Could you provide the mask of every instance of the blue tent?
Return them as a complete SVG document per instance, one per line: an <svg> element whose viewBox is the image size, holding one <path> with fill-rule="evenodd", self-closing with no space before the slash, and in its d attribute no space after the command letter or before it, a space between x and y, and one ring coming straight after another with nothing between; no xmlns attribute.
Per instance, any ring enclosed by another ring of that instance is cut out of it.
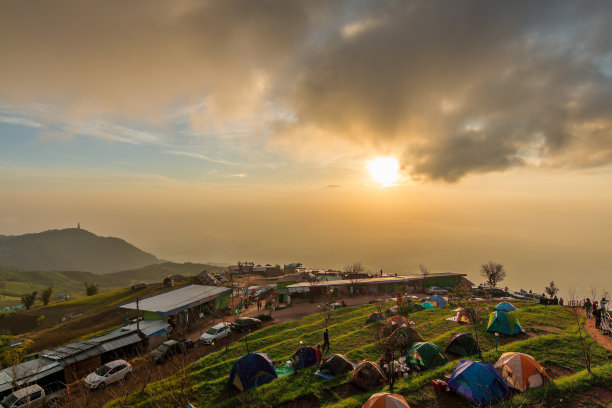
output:
<svg viewBox="0 0 612 408"><path fill-rule="evenodd" d="M294 354L292 358L297 361L297 369L301 369L312 366L317 364L317 360L316 351L314 348L307 346L301 348Z"/></svg>
<svg viewBox="0 0 612 408"><path fill-rule="evenodd" d="M487 329L488 332L496 332L507 335L515 335L523 332L523 329L514 312L509 312L495 311L490 314L489 322Z"/></svg>
<svg viewBox="0 0 612 408"><path fill-rule="evenodd" d="M517 308L510 303L508 302L501 302L495 306L495 310L500 311L506 312L510 312L518 310Z"/></svg>
<svg viewBox="0 0 612 408"><path fill-rule="evenodd" d="M241 391L243 391L266 384L277 378L276 372L272 362L268 354L262 353L249 353L238 360L233 366L230 372L229 379L229 384L234 386Z"/></svg>
<svg viewBox="0 0 612 408"><path fill-rule="evenodd" d="M443 307L447 305L447 303L442 296L436 294L426 299L430 302L436 302L437 307Z"/></svg>
<svg viewBox="0 0 612 408"><path fill-rule="evenodd" d="M448 383L450 389L467 399L477 404L484 404L489 405L505 398L508 394L508 388L502 378L491 364L484 362L476 362L468 360L461 360L452 375Z"/></svg>

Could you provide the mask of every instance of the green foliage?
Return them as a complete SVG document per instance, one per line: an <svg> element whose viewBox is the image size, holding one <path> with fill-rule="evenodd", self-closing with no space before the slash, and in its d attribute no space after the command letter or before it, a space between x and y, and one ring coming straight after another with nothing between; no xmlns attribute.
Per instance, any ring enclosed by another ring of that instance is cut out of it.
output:
<svg viewBox="0 0 612 408"><path fill-rule="evenodd" d="M84 284L87 296L92 296L98 294L99 290L99 284L95 283L91 282L93 283L84 282Z"/></svg>
<svg viewBox="0 0 612 408"><path fill-rule="evenodd" d="M36 324L38 328L40 328L44 325L45 317L44 315L40 315L36 320Z"/></svg>
<svg viewBox="0 0 612 408"><path fill-rule="evenodd" d="M49 302L51 298L52 292L53 294L54 288L51 286L49 286L47 287L41 291L41 300L45 306L48 305Z"/></svg>
<svg viewBox="0 0 612 408"><path fill-rule="evenodd" d="M37 291L32 291L34 292L21 294L20 298L22 302L28 310L31 308L34 303L36 299Z"/></svg>

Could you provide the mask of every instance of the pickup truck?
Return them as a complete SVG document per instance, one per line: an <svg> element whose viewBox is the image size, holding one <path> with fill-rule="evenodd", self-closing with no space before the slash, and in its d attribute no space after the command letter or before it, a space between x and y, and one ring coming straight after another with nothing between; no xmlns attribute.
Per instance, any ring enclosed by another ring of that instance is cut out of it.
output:
<svg viewBox="0 0 612 408"><path fill-rule="evenodd" d="M25 387L17 390L5 397L0 403L0 407L5 408L37 408L41 407L50 408L56 408L62 398L69 394L69 387L63 383L59 382L48 385L45 390L40 386L36 384Z"/></svg>

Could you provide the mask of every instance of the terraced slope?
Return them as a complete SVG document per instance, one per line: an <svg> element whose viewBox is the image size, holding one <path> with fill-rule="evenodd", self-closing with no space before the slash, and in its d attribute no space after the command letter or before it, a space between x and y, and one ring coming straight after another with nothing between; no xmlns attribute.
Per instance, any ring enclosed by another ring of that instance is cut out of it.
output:
<svg viewBox="0 0 612 408"><path fill-rule="evenodd" d="M312 369L302 371L297 375L280 378L265 386L240 394L233 393L227 386L228 374L234 362L248 351L244 340L224 350L208 355L170 378L148 386L145 392L129 396L126 403L134 407L158 406L164 398L179 398L178 405L189 400L198 407L226 407L247 406L252 407L301 406L360 407L371 394L387 388L363 392L348 384L348 374L331 380L325 380L312 374ZM584 369L584 363L576 325L571 312L559 306L546 307L524 302L516 302L519 319L528 334L514 337L500 337L499 348L495 351L495 337L485 331L488 315L494 304L478 303L482 311L477 328L484 359L490 362L495 362L504 351L518 351L531 354L549 370L553 377L563 377ZM331 338L331 352L344 354L354 362L364 359L377 360L381 354L377 339L377 330L374 325L365 326L367 315L378 309L374 304L332 311L328 322ZM284 363L298 347L300 341L311 345L322 342L325 314L315 314L297 321L271 326L248 336L248 350L269 353L278 367ZM433 378L443 378L443 374L452 372L458 361L452 361L445 366L409 377L396 383L394 391L405 395L412 408L469 406L453 395L437 395L429 384ZM410 314L423 338L443 347L454 333L470 330L471 327L444 320L452 314L449 307ZM593 365L598 367L599 377L589 377L588 387L610 378L612 354L589 339L587 343L591 349ZM529 392L516 397L528 403ZM572 391L558 391L564 395Z"/></svg>

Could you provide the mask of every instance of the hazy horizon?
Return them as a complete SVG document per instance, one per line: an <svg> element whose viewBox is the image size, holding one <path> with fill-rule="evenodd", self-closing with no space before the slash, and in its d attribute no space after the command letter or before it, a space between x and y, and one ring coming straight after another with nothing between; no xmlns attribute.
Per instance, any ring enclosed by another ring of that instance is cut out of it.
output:
<svg viewBox="0 0 612 408"><path fill-rule="evenodd" d="M509 273L504 285L541 291L553 279L564 297L573 282L584 297L591 285L612 290L611 266L612 216L612 9L606 1L583 2L411 1L264 2L250 1L4 2L0 5L0 47L3 65L0 81L0 234L20 234L77 225L102 236L117 236L161 258L177 261L284 263L298 261L310 266L341 269L347 262L362 261L372 271L415 273L422 262L435 271L466 272L472 281L480 283L479 266L490 259L504 264Z"/></svg>

